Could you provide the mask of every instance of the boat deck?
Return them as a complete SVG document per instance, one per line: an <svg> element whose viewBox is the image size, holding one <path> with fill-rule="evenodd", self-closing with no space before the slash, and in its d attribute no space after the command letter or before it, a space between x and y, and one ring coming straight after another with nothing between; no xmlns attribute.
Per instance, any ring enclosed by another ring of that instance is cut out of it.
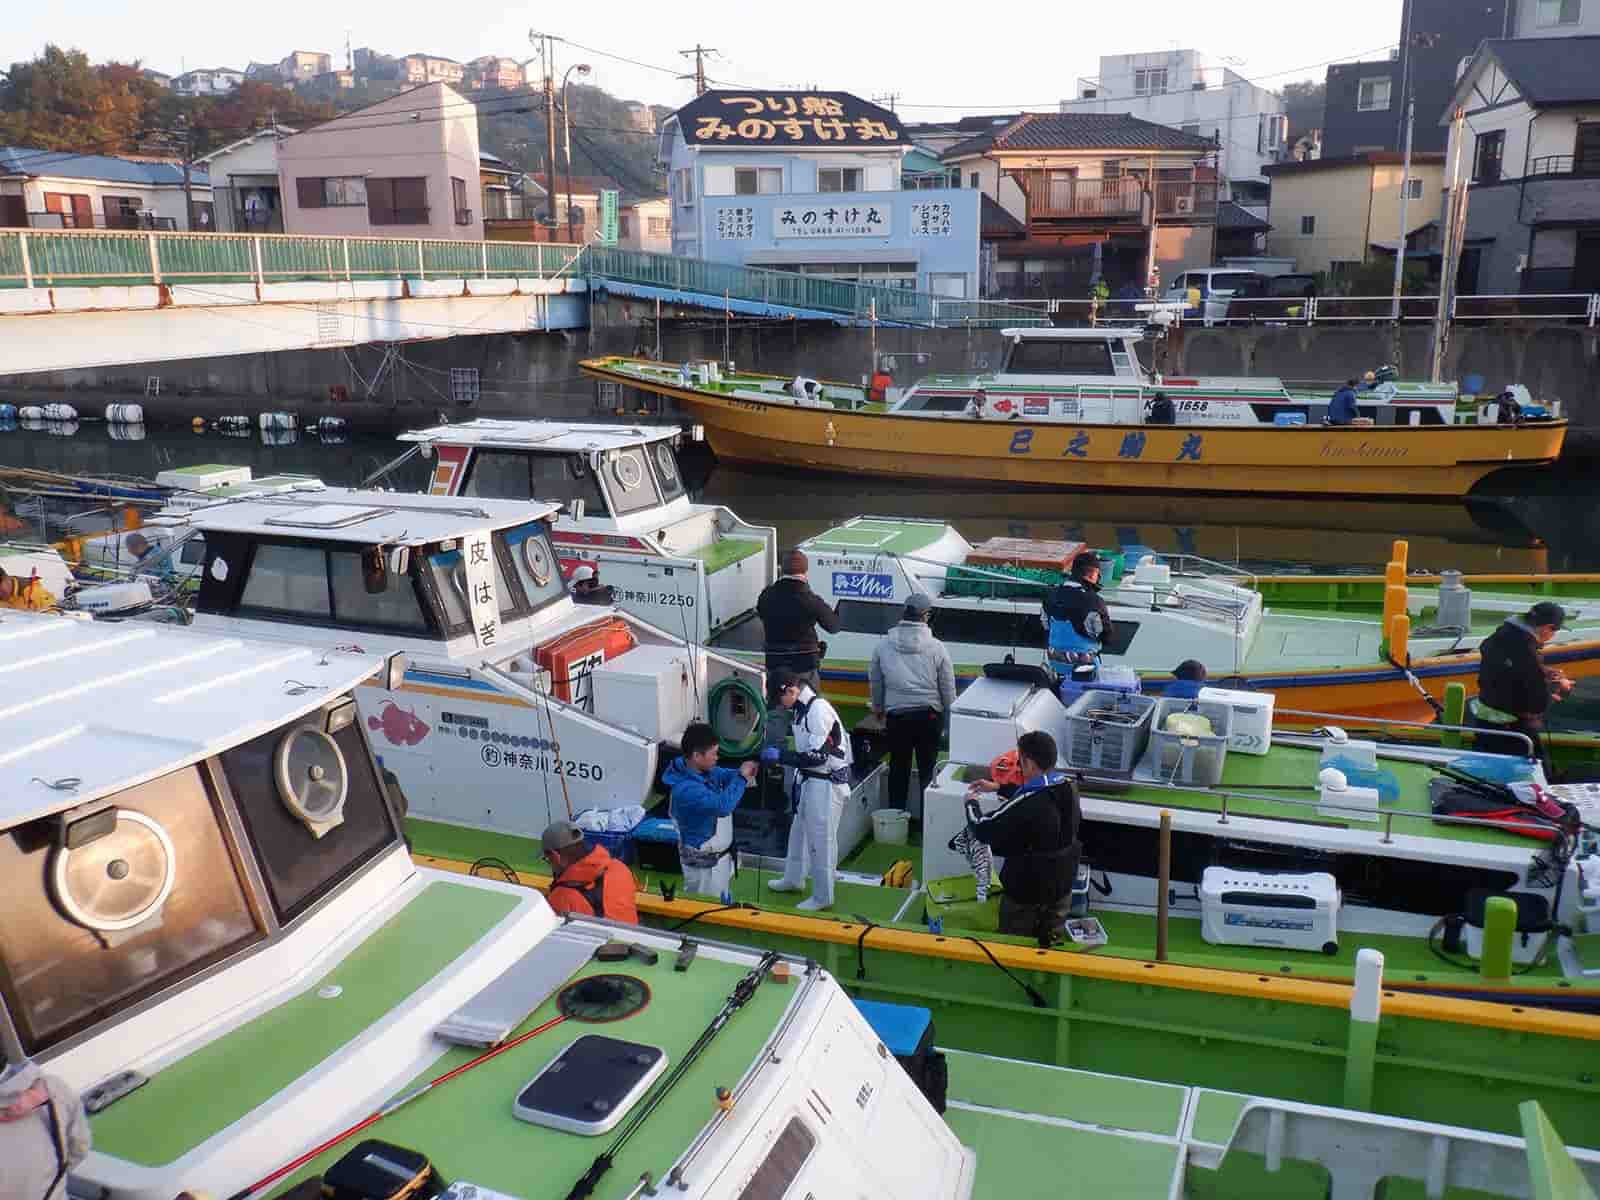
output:
<svg viewBox="0 0 1600 1200"><path fill-rule="evenodd" d="M95 1150L146 1166L171 1164L332 1058L335 1069L322 1086L339 1087L337 1056L359 1035L374 1032L399 1004L424 987L519 903L514 893L436 881L308 990L155 1073L150 1083L92 1119ZM583 1174L610 1139L578 1136L522 1122L512 1115L512 1099L549 1061L580 1036L596 1033L662 1047L675 1062L706 1027L748 968L701 954L687 972L676 972L671 954L663 951L657 964L590 964L573 976L621 972L646 982L653 996L646 1009L621 1021L600 1026L567 1021L385 1119L373 1135L426 1153L447 1180L464 1180L512 1195L556 1198ZM617 1158L611 1180L635 1180L646 1170L659 1173L676 1158L709 1118L715 1087L737 1081L775 1030L794 993L793 985L770 982L761 988ZM477 1056L476 1050L452 1046L396 1091L402 1094ZM277 1195L332 1164L353 1142L324 1154L266 1194ZM365 1116L368 1108L347 1107L329 1129L307 1128L306 1142ZM516 1032L525 1032L559 1014L553 997L528 1017ZM328 983L344 989L331 1000L317 994ZM285 1146L285 1160L299 1147Z"/></svg>
<svg viewBox="0 0 1600 1200"><path fill-rule="evenodd" d="M888 518L863 517L855 519L810 538L805 544L808 551L838 554L914 555L936 542L945 534L946 527L937 521L899 520Z"/></svg>
<svg viewBox="0 0 1600 1200"><path fill-rule="evenodd" d="M707 575L713 574L753 556L759 555L765 547L765 543L758 539L733 536L719 538L702 546L684 552L683 556L703 562Z"/></svg>

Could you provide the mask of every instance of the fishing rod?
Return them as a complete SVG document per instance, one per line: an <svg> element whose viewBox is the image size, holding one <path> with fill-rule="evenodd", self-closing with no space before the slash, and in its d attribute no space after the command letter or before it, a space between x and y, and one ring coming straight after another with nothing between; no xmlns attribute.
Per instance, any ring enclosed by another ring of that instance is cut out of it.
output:
<svg viewBox="0 0 1600 1200"><path fill-rule="evenodd" d="M627 1143L649 1117L660 1105L739 1009L746 1005L770 970L781 958L777 951L767 951L758 964L737 983L722 1008L670 1072L658 1084L650 1097L635 1110L614 1140L594 1161L582 1177L575 1181L565 1200L587 1200Z"/></svg>
<svg viewBox="0 0 1600 1200"><path fill-rule="evenodd" d="M329 1150L402 1108L439 1086L547 1031L568 1019L563 1013L504 1043L396 1098L366 1118L340 1132L254 1183L232 1194L226 1200L244 1200L305 1165Z"/></svg>

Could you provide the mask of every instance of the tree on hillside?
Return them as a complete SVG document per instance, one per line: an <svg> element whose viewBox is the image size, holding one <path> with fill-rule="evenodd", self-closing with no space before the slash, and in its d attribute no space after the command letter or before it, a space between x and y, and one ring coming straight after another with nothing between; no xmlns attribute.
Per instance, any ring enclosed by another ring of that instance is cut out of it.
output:
<svg viewBox="0 0 1600 1200"><path fill-rule="evenodd" d="M1324 122L1326 88L1325 81L1306 80L1285 85L1281 90L1285 110L1288 120L1288 141L1291 146L1302 136L1314 129L1322 129Z"/></svg>
<svg viewBox="0 0 1600 1200"><path fill-rule="evenodd" d="M97 69L82 52L49 45L36 60L12 64L9 73L11 84L0 96L0 142L52 150L73 150L89 153L113 153L131 148L145 120L145 112L159 88L143 78L136 64L108 64Z"/></svg>

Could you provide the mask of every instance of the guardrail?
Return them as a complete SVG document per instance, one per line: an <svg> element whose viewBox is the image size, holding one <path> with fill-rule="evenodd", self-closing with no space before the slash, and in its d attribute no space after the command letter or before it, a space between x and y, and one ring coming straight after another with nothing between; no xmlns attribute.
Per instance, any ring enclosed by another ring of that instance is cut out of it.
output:
<svg viewBox="0 0 1600 1200"><path fill-rule="evenodd" d="M274 283L309 281L359 281L443 278L547 278L571 269L583 252L576 244L473 242L431 239L93 230L0 230L0 289L70 286L144 286L169 284Z"/></svg>

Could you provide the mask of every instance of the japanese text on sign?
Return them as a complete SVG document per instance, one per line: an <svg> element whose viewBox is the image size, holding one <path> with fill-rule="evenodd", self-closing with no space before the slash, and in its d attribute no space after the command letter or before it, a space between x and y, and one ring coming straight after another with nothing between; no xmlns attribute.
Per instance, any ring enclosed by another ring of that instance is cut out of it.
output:
<svg viewBox="0 0 1600 1200"><path fill-rule="evenodd" d="M719 239L728 240L748 240L753 237L755 221L753 208L748 206L722 207L716 210L716 234Z"/></svg>
<svg viewBox="0 0 1600 1200"><path fill-rule="evenodd" d="M798 207L784 207L774 210L773 235L778 238L844 237L885 237L891 234L891 208L886 204L831 203L825 205Z"/></svg>
<svg viewBox="0 0 1600 1200"><path fill-rule="evenodd" d="M469 535L462 548L466 589L471 615L471 623L475 642L481 649L495 645L498 632L499 609L493 561L493 549L487 531Z"/></svg>
<svg viewBox="0 0 1600 1200"><path fill-rule="evenodd" d="M951 204L947 202L923 202L910 204L910 235L914 237L950 236L952 227L952 217Z"/></svg>

